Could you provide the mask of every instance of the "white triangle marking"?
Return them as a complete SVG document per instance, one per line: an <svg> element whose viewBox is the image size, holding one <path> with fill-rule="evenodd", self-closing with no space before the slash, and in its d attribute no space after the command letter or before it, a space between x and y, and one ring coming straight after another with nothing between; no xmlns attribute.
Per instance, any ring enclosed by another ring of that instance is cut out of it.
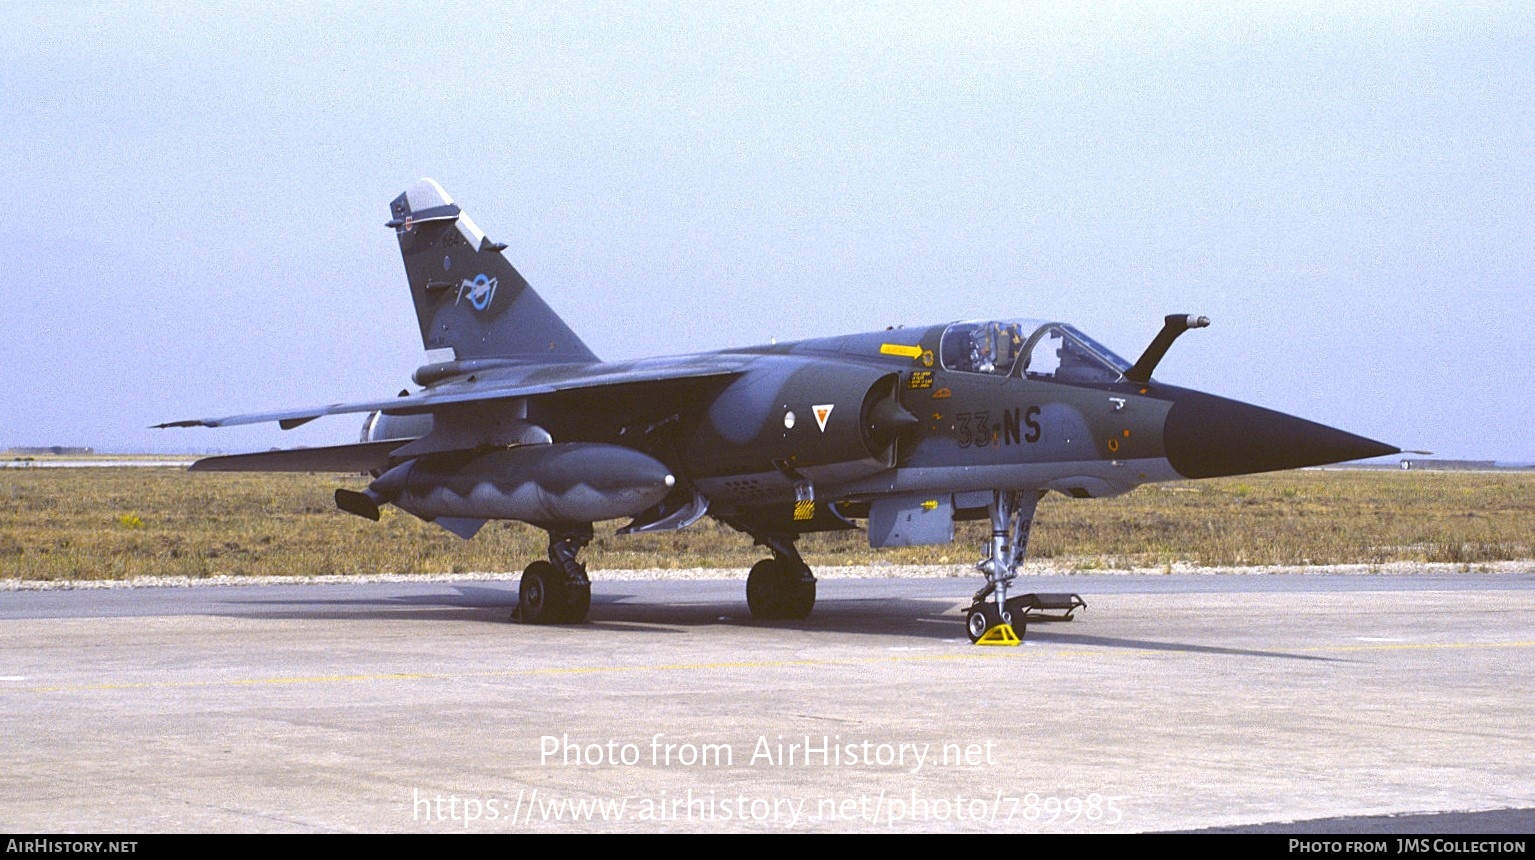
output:
<svg viewBox="0 0 1535 860"><path fill-rule="evenodd" d="M814 405L812 409L820 429L824 433L826 428L827 422L835 404L826 404L824 405Z"/></svg>

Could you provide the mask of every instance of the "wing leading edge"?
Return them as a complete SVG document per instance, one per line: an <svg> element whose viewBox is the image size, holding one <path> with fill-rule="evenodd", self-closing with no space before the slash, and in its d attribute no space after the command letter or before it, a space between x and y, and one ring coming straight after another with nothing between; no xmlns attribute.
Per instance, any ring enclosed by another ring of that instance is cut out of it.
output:
<svg viewBox="0 0 1535 860"><path fill-rule="evenodd" d="M155 425L155 429L186 427L219 427L275 422L287 430L323 416L380 411L390 415L411 415L429 413L448 406L525 398L562 392L611 387L616 388L675 380L723 380L739 376L744 370L745 359L720 356L671 366L654 367L634 366L581 366L537 369L538 381L478 379L472 376L460 381L447 382L419 393L392 398L279 411L173 421Z"/></svg>
<svg viewBox="0 0 1535 860"><path fill-rule="evenodd" d="M390 466L392 452L414 440L406 438L332 446L271 451L203 458L192 464L188 471L253 472L365 472Z"/></svg>

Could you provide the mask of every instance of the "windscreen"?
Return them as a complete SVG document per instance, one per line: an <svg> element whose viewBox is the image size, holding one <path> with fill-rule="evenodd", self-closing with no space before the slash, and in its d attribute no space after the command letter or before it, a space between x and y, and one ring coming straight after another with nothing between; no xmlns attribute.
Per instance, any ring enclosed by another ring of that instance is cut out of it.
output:
<svg viewBox="0 0 1535 860"><path fill-rule="evenodd" d="M1118 381L1129 368L1129 363L1071 326L1062 324L1053 324L1042 328L1029 349L1025 372L1030 377L1068 383L1104 383Z"/></svg>

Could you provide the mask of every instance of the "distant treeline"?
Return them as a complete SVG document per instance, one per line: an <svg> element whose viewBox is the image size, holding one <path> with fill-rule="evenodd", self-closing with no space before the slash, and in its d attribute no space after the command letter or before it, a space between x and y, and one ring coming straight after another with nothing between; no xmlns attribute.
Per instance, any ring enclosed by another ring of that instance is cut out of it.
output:
<svg viewBox="0 0 1535 860"><path fill-rule="evenodd" d="M48 446L39 446L37 447L14 447L7 449L7 455L24 456L49 455L94 455L94 449L90 447Z"/></svg>

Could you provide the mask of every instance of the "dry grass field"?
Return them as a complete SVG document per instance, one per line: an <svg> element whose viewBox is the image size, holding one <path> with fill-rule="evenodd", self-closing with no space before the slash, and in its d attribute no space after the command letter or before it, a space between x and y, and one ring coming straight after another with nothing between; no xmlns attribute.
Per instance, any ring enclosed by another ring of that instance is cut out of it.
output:
<svg viewBox="0 0 1535 860"><path fill-rule="evenodd" d="M160 468L0 470L0 579L61 580L127 579L140 576L297 575L514 571L545 552L543 533L521 524L492 523L470 542L388 507L377 524L335 510L331 493L338 485L360 490L366 479L325 475L192 473ZM1040 504L1029 556L1080 571L1130 566L1379 563L1395 561L1479 562L1535 559L1535 474L1380 471L1305 471L1145 487L1115 500L1074 500L1052 495ZM584 556L591 569L718 567L743 569L765 554L744 536L707 519L686 530L661 536L615 537L616 522L598 525L598 538ZM960 563L974 560L985 530L981 523L963 523L954 545L873 552L861 532L810 536L800 545L811 565L856 565L882 559L899 563Z"/></svg>

